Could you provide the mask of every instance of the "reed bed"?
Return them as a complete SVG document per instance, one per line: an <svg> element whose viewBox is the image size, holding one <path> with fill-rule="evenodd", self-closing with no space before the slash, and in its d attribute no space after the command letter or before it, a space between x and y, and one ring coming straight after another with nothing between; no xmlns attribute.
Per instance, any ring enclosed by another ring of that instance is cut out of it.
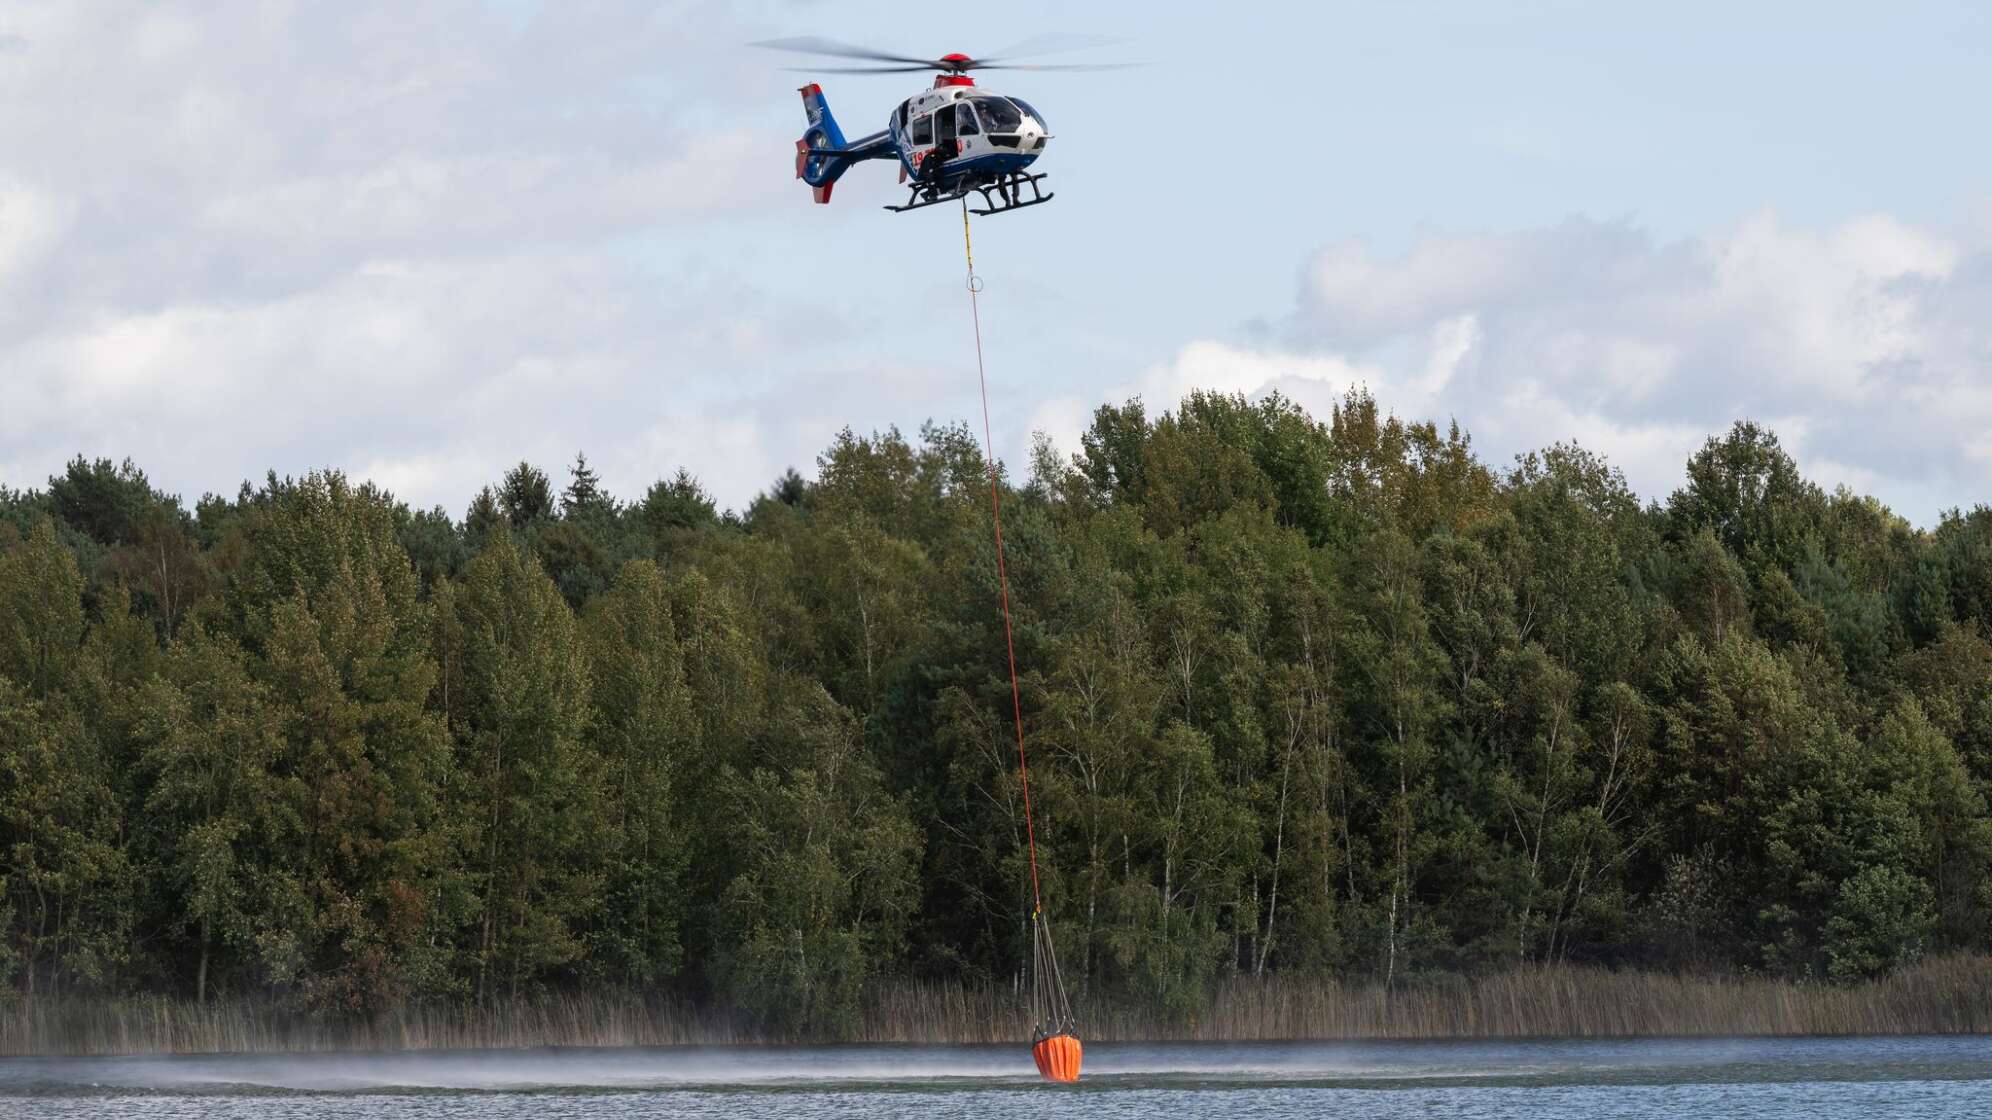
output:
<svg viewBox="0 0 1992 1120"><path fill-rule="evenodd" d="M1422 981L1393 989L1314 978L1234 978L1217 986L1201 1015L1171 1017L1139 1004L1081 999L1076 1004L1087 1039L1115 1041L1913 1034L1992 1033L1992 956L1957 955L1929 960L1882 979L1853 985L1564 967ZM301 1014L261 1000L231 1000L206 1004L156 997L23 1000L0 1006L0 1055L25 1055L707 1045L808 1041L895 1043L1013 1042L1029 1031L1018 993L1009 986L908 982L875 989L851 1029L833 1038L802 1039L768 1034L726 1012L678 1001L611 994L549 995L486 1005L424 1005L370 1018Z"/></svg>

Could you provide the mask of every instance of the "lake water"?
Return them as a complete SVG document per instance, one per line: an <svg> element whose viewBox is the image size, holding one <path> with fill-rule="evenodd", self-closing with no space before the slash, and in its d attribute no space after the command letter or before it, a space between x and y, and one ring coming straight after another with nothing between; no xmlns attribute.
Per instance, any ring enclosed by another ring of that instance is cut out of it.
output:
<svg viewBox="0 0 1992 1120"><path fill-rule="evenodd" d="M1797 1117L1856 1120L1992 1116L1992 1038L1908 1038L1236 1044L1092 1044L1087 1049L1084 1080L1072 1087L1039 1083L1024 1047L878 1046L533 1051L0 1060L0 1116L178 1118L484 1117L541 1120L570 1117L775 1117L792 1120L838 1117L1087 1117L1446 1118Z"/></svg>

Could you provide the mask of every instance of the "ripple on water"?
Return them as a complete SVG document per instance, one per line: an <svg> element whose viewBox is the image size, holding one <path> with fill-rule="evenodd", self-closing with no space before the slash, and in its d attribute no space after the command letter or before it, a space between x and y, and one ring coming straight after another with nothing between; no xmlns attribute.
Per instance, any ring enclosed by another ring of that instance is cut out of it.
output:
<svg viewBox="0 0 1992 1120"><path fill-rule="evenodd" d="M1586 1120L1639 1116L1821 1117L1825 1120L1992 1115L1992 1038L1608 1040L1118 1045L1089 1046L1087 1076L1077 1087L1038 1084L1023 1047L878 1046L492 1051L369 1054L247 1055L0 1060L0 1116L317 1118L355 1116L550 1118L571 1116L908 1117L999 1114L1009 1118L1209 1116L1270 1117L1571 1117Z"/></svg>

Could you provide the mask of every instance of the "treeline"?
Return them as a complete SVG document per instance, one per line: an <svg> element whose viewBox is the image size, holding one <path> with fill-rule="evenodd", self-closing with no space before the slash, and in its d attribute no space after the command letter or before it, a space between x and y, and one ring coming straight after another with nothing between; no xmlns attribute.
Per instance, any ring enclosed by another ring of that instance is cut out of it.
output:
<svg viewBox="0 0 1992 1120"><path fill-rule="evenodd" d="M625 503L577 457L563 487L521 463L453 519L332 473L277 479L185 506L130 465L78 459L43 489L0 490L0 968L17 997L155 995L371 1014L591 991L671 998L788 1032L843 1030L879 980L1010 984L1027 950L1028 879L984 458L965 427L926 427L919 436L842 434L806 480L792 470L741 513L723 512L684 471ZM1693 456L1681 491L1644 508L1603 458L1564 444L1492 469L1458 430L1400 422L1353 394L1321 422L1286 401L1197 394L1155 417L1138 402L1100 409L1075 456L1040 446L1027 479L1004 478L1006 540L1048 910L1079 999L1132 1001L1188 1020L1230 979L1274 973L1392 989L1435 976L1568 964L1842 980L1880 975L1934 951L1992 949L1992 509L1916 529L1871 499L1806 482L1769 432L1743 422Z"/></svg>

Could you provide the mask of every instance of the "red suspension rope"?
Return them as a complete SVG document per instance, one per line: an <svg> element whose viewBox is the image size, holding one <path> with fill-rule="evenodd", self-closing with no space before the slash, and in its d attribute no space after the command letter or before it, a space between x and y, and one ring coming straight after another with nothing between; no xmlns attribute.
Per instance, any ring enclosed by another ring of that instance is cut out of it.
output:
<svg viewBox="0 0 1992 1120"><path fill-rule="evenodd" d="M967 203L964 199L962 208L965 256L967 264L967 287L970 294L985 433L1000 596L1002 608L1019 764L1025 812L1034 915L1041 911L1041 897L1035 849L1033 818L1030 797L1028 767L1021 713L1020 687L1017 674L1000 509L998 462L993 449L987 386L980 335L978 294L981 282L974 272Z"/></svg>

